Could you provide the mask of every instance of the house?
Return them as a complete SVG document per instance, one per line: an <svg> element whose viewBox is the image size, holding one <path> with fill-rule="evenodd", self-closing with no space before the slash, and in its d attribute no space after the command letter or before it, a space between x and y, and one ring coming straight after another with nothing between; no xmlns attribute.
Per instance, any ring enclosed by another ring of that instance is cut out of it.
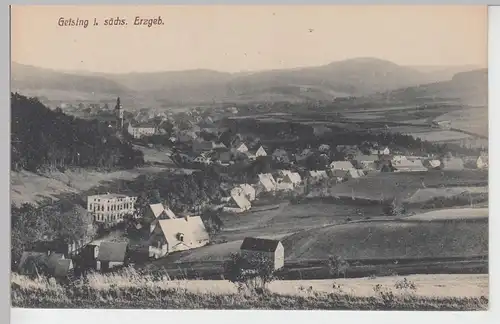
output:
<svg viewBox="0 0 500 324"><path fill-rule="evenodd" d="M311 170L310 172L309 170L309 175L312 179L317 180L327 179L329 178L327 172L324 170Z"/></svg>
<svg viewBox="0 0 500 324"><path fill-rule="evenodd" d="M246 237L243 241L240 247L240 255L245 262L243 268L251 269L257 267L260 262L271 262L273 269L277 270L284 267L284 248L281 242L277 240L263 239L260 238Z"/></svg>
<svg viewBox="0 0 500 324"><path fill-rule="evenodd" d="M74 241L69 242L61 240L41 241L37 242L33 245L31 250L34 252L44 253L49 255L55 253L63 255L66 258L70 258L80 253L84 247L92 241L92 238L89 237L84 240Z"/></svg>
<svg viewBox="0 0 500 324"><path fill-rule="evenodd" d="M326 144L321 144L318 148L319 151L325 153L325 152L329 152L330 150L330 146Z"/></svg>
<svg viewBox="0 0 500 324"><path fill-rule="evenodd" d="M128 263L128 244L124 242L101 242L97 249L96 269L102 271L107 271L113 268L121 266L126 266Z"/></svg>
<svg viewBox="0 0 500 324"><path fill-rule="evenodd" d="M254 150L245 152L250 159L257 159L255 158L267 156L267 152L265 150L261 145L257 150L253 151Z"/></svg>
<svg viewBox="0 0 500 324"><path fill-rule="evenodd" d="M463 170L464 168L464 163L462 159L461 158L451 157L445 157L441 162L441 169L444 170Z"/></svg>
<svg viewBox="0 0 500 324"><path fill-rule="evenodd" d="M359 154L352 160L354 160L358 168L362 169L366 171L372 171L377 170L379 158L378 155L363 155Z"/></svg>
<svg viewBox="0 0 500 324"><path fill-rule="evenodd" d="M271 192L275 190L276 190L276 182L271 174L258 174L259 182L258 184L261 190L265 192Z"/></svg>
<svg viewBox="0 0 500 324"><path fill-rule="evenodd" d="M239 213L244 212L250 209L251 208L251 204L250 202L245 196L242 188L238 187L232 190L231 197L229 206L224 207L223 210L228 212Z"/></svg>
<svg viewBox="0 0 500 324"><path fill-rule="evenodd" d="M489 165L489 162L488 155L482 154L483 155L479 156L476 162L477 168L480 169L488 169Z"/></svg>
<svg viewBox="0 0 500 324"><path fill-rule="evenodd" d="M300 184L302 180L300 174L296 172L292 172L288 170L279 170L278 172L280 176L281 177L282 177L285 182L288 182L293 184L293 186L296 186Z"/></svg>
<svg viewBox="0 0 500 324"><path fill-rule="evenodd" d="M329 168L332 170L342 170L346 171L352 169L354 169L354 167L351 162L347 161L334 161L330 163Z"/></svg>
<svg viewBox="0 0 500 324"><path fill-rule="evenodd" d="M294 189L294 184L289 180L288 176L285 178L277 178L276 183L276 190L283 191L290 191Z"/></svg>
<svg viewBox="0 0 500 324"><path fill-rule="evenodd" d="M148 205L144 214L143 217L143 222L150 225L150 232L152 232L158 221L162 219L173 219L177 218L173 212L168 206L166 207L162 203L152 204Z"/></svg>
<svg viewBox="0 0 500 324"><path fill-rule="evenodd" d="M240 185L235 187L231 190L230 194L231 196L234 195L238 194L239 195L244 195L247 200L251 201L255 200L255 190L251 185L247 184L242 184Z"/></svg>
<svg viewBox="0 0 500 324"><path fill-rule="evenodd" d="M134 205L138 197L119 194L108 194L102 195L87 196L87 210L94 215L94 221L98 223L103 223L109 225L113 225L123 221L123 217L126 215L133 215L135 211Z"/></svg>
<svg viewBox="0 0 500 324"><path fill-rule="evenodd" d="M149 244L149 257L159 258L164 256L169 253L201 247L209 243L209 235L200 216L186 216L182 218L161 220L160 220L153 232Z"/></svg>
<svg viewBox="0 0 500 324"><path fill-rule="evenodd" d="M276 149L272 154L272 159L277 162L285 163L289 163L290 162L290 158L288 152L283 149Z"/></svg>
<svg viewBox="0 0 500 324"><path fill-rule="evenodd" d="M441 161L436 159L426 159L428 160L424 160L423 165L429 169L439 169L441 165Z"/></svg>
<svg viewBox="0 0 500 324"><path fill-rule="evenodd" d="M235 152L244 153L248 152L248 148L244 143L240 143L233 148L233 149Z"/></svg>
<svg viewBox="0 0 500 324"><path fill-rule="evenodd" d="M156 126L152 123L146 123L138 124L130 123L128 126L127 130L130 135L137 139L149 136L154 136L157 131L157 130Z"/></svg>
<svg viewBox="0 0 500 324"><path fill-rule="evenodd" d="M385 148L380 148L370 149L370 155L389 155L390 153L390 149L387 147L383 147Z"/></svg>
<svg viewBox="0 0 500 324"><path fill-rule="evenodd" d="M394 172L420 172L427 171L427 168L422 164L421 160L400 160L402 161L392 163L392 166L394 170Z"/></svg>
<svg viewBox="0 0 500 324"><path fill-rule="evenodd" d="M256 193L255 188L248 184L241 184L240 186L243 191L243 193L245 196L250 202L255 200L256 198Z"/></svg>

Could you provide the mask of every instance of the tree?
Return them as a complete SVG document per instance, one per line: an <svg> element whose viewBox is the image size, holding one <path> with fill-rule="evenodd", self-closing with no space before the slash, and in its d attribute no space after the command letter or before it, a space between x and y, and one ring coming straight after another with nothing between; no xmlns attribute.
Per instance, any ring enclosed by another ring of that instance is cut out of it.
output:
<svg viewBox="0 0 500 324"><path fill-rule="evenodd" d="M260 254L250 255L243 257L237 253L233 253L225 264L225 278L238 285L239 289L246 288L253 292L261 294L265 292L268 284L275 279L275 274L276 272L270 259Z"/></svg>
<svg viewBox="0 0 500 324"><path fill-rule="evenodd" d="M349 264L346 260L339 256L329 256L327 264L330 275L335 275L337 278L341 274L345 277L348 269L350 265Z"/></svg>

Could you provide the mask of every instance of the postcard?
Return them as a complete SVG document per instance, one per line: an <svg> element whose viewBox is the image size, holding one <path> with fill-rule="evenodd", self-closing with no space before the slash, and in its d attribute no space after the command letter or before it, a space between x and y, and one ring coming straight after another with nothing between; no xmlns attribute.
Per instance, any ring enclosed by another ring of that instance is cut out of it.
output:
<svg viewBox="0 0 500 324"><path fill-rule="evenodd" d="M488 123L487 6L389 6L289 5L271 6L187 5L11 6L11 306L17 308L365 310L488 310L489 299L488 246Z"/></svg>

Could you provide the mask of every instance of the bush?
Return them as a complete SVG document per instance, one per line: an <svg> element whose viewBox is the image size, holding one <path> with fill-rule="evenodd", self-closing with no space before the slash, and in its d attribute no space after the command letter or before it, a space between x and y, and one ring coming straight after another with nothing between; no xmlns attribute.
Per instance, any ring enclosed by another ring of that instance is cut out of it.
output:
<svg viewBox="0 0 500 324"><path fill-rule="evenodd" d="M233 253L225 265L225 278L230 281L238 285L238 289L241 291L245 288L253 292L261 294L267 291L267 285L275 279L275 270L272 262L268 259L259 255L243 258L239 253Z"/></svg>
<svg viewBox="0 0 500 324"><path fill-rule="evenodd" d="M345 278L347 271L350 266L350 264L340 256L330 256L328 259L327 264L329 272L330 275L338 277L342 274Z"/></svg>

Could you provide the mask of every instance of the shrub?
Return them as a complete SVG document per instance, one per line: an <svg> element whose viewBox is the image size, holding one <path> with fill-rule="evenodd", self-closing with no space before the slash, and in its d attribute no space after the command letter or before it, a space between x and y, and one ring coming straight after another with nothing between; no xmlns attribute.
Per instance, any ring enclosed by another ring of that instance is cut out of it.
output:
<svg viewBox="0 0 500 324"><path fill-rule="evenodd" d="M343 274L345 279L345 277L350 264L340 256L330 256L328 259L327 264L329 272L329 274L337 277L341 274Z"/></svg>
<svg viewBox="0 0 500 324"><path fill-rule="evenodd" d="M250 256L243 258L239 253L233 253L230 258L225 264L225 278L238 285L238 291L242 291L245 287L252 292L263 293L267 290L267 286L271 281L275 279L275 270L272 262L268 259L259 255Z"/></svg>

